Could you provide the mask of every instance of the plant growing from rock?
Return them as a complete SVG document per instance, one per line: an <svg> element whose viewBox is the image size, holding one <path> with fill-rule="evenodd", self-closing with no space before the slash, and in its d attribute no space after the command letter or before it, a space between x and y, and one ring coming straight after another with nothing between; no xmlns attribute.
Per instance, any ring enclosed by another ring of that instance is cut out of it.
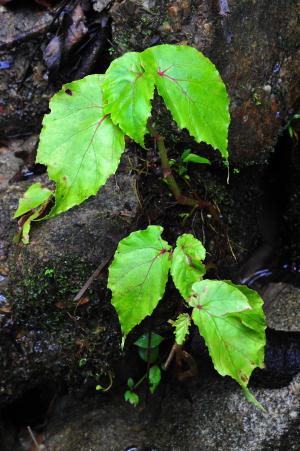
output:
<svg viewBox="0 0 300 451"><path fill-rule="evenodd" d="M31 222L51 218L81 203L100 189L117 169L125 144L125 134L144 148L144 135L149 134L156 140L165 178L178 203L198 207L212 208L210 203L184 196L173 175L163 138L158 132L151 114L151 102L156 88L180 129L185 127L198 143L203 141L219 151L226 162L228 157L227 142L228 128L230 119L228 110L229 102L225 86L215 66L200 52L190 46L159 45L139 53L135 52L127 53L113 62L104 75L90 75L81 80L66 84L50 101L50 113L44 117L36 161L47 166L48 175L55 183L55 192L36 182L27 190L20 202L14 217L21 217L19 223L23 242L28 243ZM260 297L253 291L244 286L237 286L228 281L203 280L205 251L200 241L188 234L180 236L174 249L161 237L162 230L161 226L150 226L145 230L137 231L120 241L113 261L110 267L108 285L112 292L112 302L118 314L124 340L128 333L147 316L151 314L164 294L169 271L190 313L183 313L173 322L177 346L183 346L191 321L195 323L205 340L215 367L221 375L229 375L239 383L250 401L259 405L247 387L250 376L254 368L263 366L263 356L265 341L265 321ZM127 395L128 400L134 404L138 401L132 389L134 385L129 381ZM156 368L151 374L153 391L159 381L160 374Z"/></svg>
<svg viewBox="0 0 300 451"><path fill-rule="evenodd" d="M150 225L147 229L134 232L120 241L112 263L109 269L108 287L112 290L112 302L118 314L124 341L128 333L147 316L152 313L164 295L167 281L170 274L176 287L182 296L184 305L192 313L181 313L173 323L176 344L181 347L187 338L191 321L195 324L206 343L215 368L222 376L229 375L240 384L248 400L261 408L247 387L251 373L257 367L263 368L266 324L262 307L263 301L256 292L243 285L236 285L229 281L203 279L206 270L203 262L206 252L201 242L190 234L182 234L177 241L174 249L161 237L163 227Z"/></svg>
<svg viewBox="0 0 300 451"><path fill-rule="evenodd" d="M156 131L155 122L151 116L151 102L156 88L180 129L185 127L198 143L203 141L219 151L226 162L228 157L227 142L228 128L230 119L228 110L229 102L225 86L215 66L200 52L190 46L160 45L148 49L140 53L130 52L113 61L104 75L90 75L82 79L65 85L50 101L50 113L45 115L38 148L36 162L47 166L49 178L55 182L56 187L54 192L37 184L29 188L20 202L15 218L22 216L19 222L23 243L28 243L31 222L51 218L81 203L100 189L117 169L122 154L125 148L125 134L144 148L144 136L149 134L156 140L165 178L178 203L199 207L212 208L211 203L187 197L183 195L172 173L163 137ZM49 202L52 206L49 212Z"/></svg>

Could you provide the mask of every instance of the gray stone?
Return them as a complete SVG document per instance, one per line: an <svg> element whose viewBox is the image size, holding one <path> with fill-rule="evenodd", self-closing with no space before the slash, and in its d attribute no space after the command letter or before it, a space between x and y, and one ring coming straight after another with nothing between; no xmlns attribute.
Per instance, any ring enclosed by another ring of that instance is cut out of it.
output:
<svg viewBox="0 0 300 451"><path fill-rule="evenodd" d="M14 151L8 147L4 146L0 148L0 190L7 187L10 180L18 170L20 166L20 159L14 156Z"/></svg>
<svg viewBox="0 0 300 451"><path fill-rule="evenodd" d="M101 12L106 8L112 3L112 0L92 0L92 6L95 11L100 12Z"/></svg>
<svg viewBox="0 0 300 451"><path fill-rule="evenodd" d="M73 404L69 412L58 409L47 427L45 444L53 451L90 451L122 451L131 445L141 449L146 448L167 451L189 451L193 450L224 451L256 451L280 449L296 449L297 442L286 444L286 437L294 431L299 421L300 376L296 376L289 386L277 390L265 389L253 389L253 393L268 411L262 412L246 401L242 391L238 386L226 379L217 379L189 389L190 399L174 387L161 402L158 409L159 400L157 398L145 407L133 408L115 396L111 400L100 399L83 404Z"/></svg>
<svg viewBox="0 0 300 451"><path fill-rule="evenodd" d="M26 7L12 10L0 6L0 59L4 66L0 71L0 90L1 94L0 109L0 136L12 137L18 134L24 135L27 131L39 130L42 115L48 110L48 101L57 89L47 81L45 66L42 59L41 45L43 38L46 39L46 33L53 20L53 15L46 11L30 10Z"/></svg>
<svg viewBox="0 0 300 451"><path fill-rule="evenodd" d="M94 374L106 374L111 369L111 364L119 355L119 331L117 318L110 304L106 284L106 277L100 278L85 295L85 302L81 305L73 301L75 295L94 271L104 260L113 255L116 246L119 240L131 231L139 206L135 186L135 177L130 174L126 166L127 159L125 154L118 173L110 179L97 195L91 198L83 204L51 220L32 225L31 241L28 246L13 243L13 237L17 231L17 222L13 217L19 199L30 183L39 181L48 184L46 174L33 180L9 185L1 190L0 203L0 274L4 273L8 278L2 293L9 301L10 310L5 301L5 312L0 312L0 401L17 397L24 388L28 389L36 384L40 377L63 380L68 379L71 384ZM82 358L86 365L78 365ZM8 333L13 328L17 334Z"/></svg>
<svg viewBox="0 0 300 451"><path fill-rule="evenodd" d="M271 283L264 292L263 296L268 327L278 330L294 332L300 332L300 289L292 285L280 282L282 283Z"/></svg>

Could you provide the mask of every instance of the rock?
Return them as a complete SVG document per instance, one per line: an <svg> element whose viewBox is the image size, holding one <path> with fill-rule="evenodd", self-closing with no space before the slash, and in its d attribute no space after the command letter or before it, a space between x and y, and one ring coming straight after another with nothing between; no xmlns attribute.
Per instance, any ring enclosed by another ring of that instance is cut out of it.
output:
<svg viewBox="0 0 300 451"><path fill-rule="evenodd" d="M281 283L270 283L263 294L264 303L268 327L278 330L293 332L300 332L300 289L292 285L281 282Z"/></svg>
<svg viewBox="0 0 300 451"><path fill-rule="evenodd" d="M100 12L101 12L106 8L112 3L112 0L92 0L92 6L95 11Z"/></svg>
<svg viewBox="0 0 300 451"><path fill-rule="evenodd" d="M262 412L247 402L241 389L229 380L220 378L200 383L188 389L189 394L174 387L168 391L165 398L160 401L157 395L145 408L141 406L133 408L120 399L121 393L109 399L102 398L93 400L72 402L66 411L62 404L58 405L45 431L45 445L53 451L93 450L122 451L131 447L138 450L148 449L170 451L210 450L251 451L260 451L270 449L298 449L297 428L299 424L299 411L300 377L296 376L289 386L278 390L262 389L252 389L255 395L268 411Z"/></svg>
<svg viewBox="0 0 300 451"><path fill-rule="evenodd" d="M75 295L98 266L113 253L118 241L130 231L137 212L138 204L135 188L135 178L127 172L125 155L117 175L112 177L97 195L80 206L53 219L33 225L31 241L28 246L13 244L12 239L17 230L17 223L12 218L20 197L28 186L29 182L16 183L2 190L0 201L0 214L1 218L0 237L3 249L3 261L6 265L9 277L8 288L2 293L9 299L11 311L0 316L1 329L0 336L0 400L12 399L20 394L24 388L39 383L41 377L59 380L68 380L71 385L97 374L110 372L111 364L119 355L119 329L117 317L109 301L109 295L106 289L106 277L100 278L86 294L81 304L73 301ZM46 175L33 179L45 183Z"/></svg>
<svg viewBox="0 0 300 451"><path fill-rule="evenodd" d="M32 10L28 11L27 7L10 10L0 6L0 20L2 25L0 32L0 55L2 66L0 72L0 89L1 93L0 110L0 137L12 137L19 134L24 135L29 131L38 130L42 116L48 109L48 100L54 93L56 88L48 83L45 66L42 60L41 45L42 37L45 36L53 20L53 15L46 11Z"/></svg>
<svg viewBox="0 0 300 451"><path fill-rule="evenodd" d="M20 166L20 159L16 158L11 148L4 146L0 148L0 190L7 187L10 180L18 170Z"/></svg>
<svg viewBox="0 0 300 451"><path fill-rule="evenodd" d="M299 8L299 2L271 3L267 0L251 2L247 0L234 0L229 2L230 14L220 15L219 1L205 2L198 0L164 2L154 0L150 9L145 8L142 2L135 0L120 0L113 3L111 10L113 21L113 38L119 54L129 50L140 51L152 45L165 43L188 44L198 48L216 64L228 88L231 100L231 122L229 145L232 160L242 165L250 161L263 162L267 160L273 147L277 140L282 122L298 104L300 95L299 71L300 55L297 44L300 38L300 26L296 19Z"/></svg>

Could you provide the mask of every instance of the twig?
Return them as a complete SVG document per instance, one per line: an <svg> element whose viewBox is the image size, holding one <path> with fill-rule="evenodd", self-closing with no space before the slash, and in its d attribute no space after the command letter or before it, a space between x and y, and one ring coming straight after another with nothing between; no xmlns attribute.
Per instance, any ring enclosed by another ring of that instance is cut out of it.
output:
<svg viewBox="0 0 300 451"><path fill-rule="evenodd" d="M38 451L42 450L41 449L37 441L36 440L36 439L30 426L27 426L27 429L32 440Z"/></svg>
<svg viewBox="0 0 300 451"><path fill-rule="evenodd" d="M178 350L178 346L180 346L175 343L177 342L175 342L172 347L166 361L163 366L164 370L167 370L171 363L175 355Z"/></svg>
<svg viewBox="0 0 300 451"><path fill-rule="evenodd" d="M174 196L178 204L183 205L190 206L198 208L206 208L211 214L215 216L215 211L213 205L208 201L193 198L183 195L180 188L177 183L172 173L166 148L164 143L164 139L156 130L152 125L148 124L148 130L151 135L155 140L157 144L158 150L160 157L163 171L163 175L168 185L170 190Z"/></svg>
<svg viewBox="0 0 300 451"><path fill-rule="evenodd" d="M79 291L74 298L74 302L79 302L85 293L90 287L94 281L100 274L104 268L109 262L113 255L113 251L108 257L104 259L104 260L96 269L85 283L81 289Z"/></svg>

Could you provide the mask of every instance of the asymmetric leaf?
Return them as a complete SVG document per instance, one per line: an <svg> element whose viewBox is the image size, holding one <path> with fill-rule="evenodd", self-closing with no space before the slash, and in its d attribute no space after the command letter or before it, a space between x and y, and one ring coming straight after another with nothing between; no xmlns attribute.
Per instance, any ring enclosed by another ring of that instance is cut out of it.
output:
<svg viewBox="0 0 300 451"><path fill-rule="evenodd" d="M241 385L246 395L248 400L261 407L247 387L251 373L257 367L263 367L263 351L265 344L265 325L262 312L258 312L258 301L246 297L246 291L240 290L238 286L221 281L204 280L193 285L193 294L191 298L191 306L193 306L192 318L204 338L215 368L222 376L229 375ZM248 320L252 325L253 316L257 314L259 326L255 329L247 326L247 311L254 313L250 321L250 314ZM251 310L252 304L256 307Z"/></svg>
<svg viewBox="0 0 300 451"><path fill-rule="evenodd" d="M265 339L265 335L266 321L265 314L263 310L263 301L257 292L244 285L236 285L231 282L227 280L226 283L235 287L246 296L251 309L243 312L239 312L238 316L246 326L255 330L256 331L261 333Z"/></svg>
<svg viewBox="0 0 300 451"><path fill-rule="evenodd" d="M186 128L197 142L204 141L220 151L223 157L227 160L228 154L227 144L228 128L230 120L229 111L229 101L225 86L217 70L211 61L194 48L188 46L172 45L159 45L148 49L141 53L145 71L153 74L155 82L159 95L163 97L167 107L180 128Z"/></svg>
<svg viewBox="0 0 300 451"><path fill-rule="evenodd" d="M47 188L43 187L40 183L34 183L27 189L23 196L19 201L19 205L17 210L14 215L14 218L17 218L28 212L33 209L39 206L49 199L53 194L53 192Z"/></svg>
<svg viewBox="0 0 300 451"><path fill-rule="evenodd" d="M89 197L96 194L100 187L104 185L109 176L115 172L119 163L120 157L124 149L124 134L103 111L102 92L103 75L90 75L80 80L64 85L61 91L54 95L50 102L51 112L44 117L43 124L37 156L37 162L47 165L49 177L56 182L55 205L48 216L54 216L82 202Z"/></svg>
<svg viewBox="0 0 300 451"><path fill-rule="evenodd" d="M180 292L184 299L187 299L191 293L192 285L197 281L201 280L206 271L205 266L202 262L205 258L206 252L204 247L200 241L195 238L190 234L183 234L177 239L176 246L172 256L171 273L175 286Z"/></svg>
<svg viewBox="0 0 300 451"><path fill-rule="evenodd" d="M103 86L103 92L104 102L107 103L104 108L105 113L110 113L114 123L119 125L122 130L135 141L144 147L144 136L146 132L147 121L151 113L151 102L154 92L154 80L151 73L146 73L142 65L140 53L134 52L129 52L112 62L105 75L105 80Z"/></svg>
<svg viewBox="0 0 300 451"><path fill-rule="evenodd" d="M183 345L187 336L189 332L189 328L191 323L191 317L186 313L181 313L177 318L172 324L175 329L175 340L178 345Z"/></svg>
<svg viewBox="0 0 300 451"><path fill-rule="evenodd" d="M170 265L169 258L169 253L170 247L166 241L162 240L161 235L163 229L159 226L148 226L147 229L131 233L129 236L120 241L112 263L109 269L108 287L112 290L112 303L117 311L123 335L126 335L147 316L151 314L164 294L166 284Z"/></svg>

